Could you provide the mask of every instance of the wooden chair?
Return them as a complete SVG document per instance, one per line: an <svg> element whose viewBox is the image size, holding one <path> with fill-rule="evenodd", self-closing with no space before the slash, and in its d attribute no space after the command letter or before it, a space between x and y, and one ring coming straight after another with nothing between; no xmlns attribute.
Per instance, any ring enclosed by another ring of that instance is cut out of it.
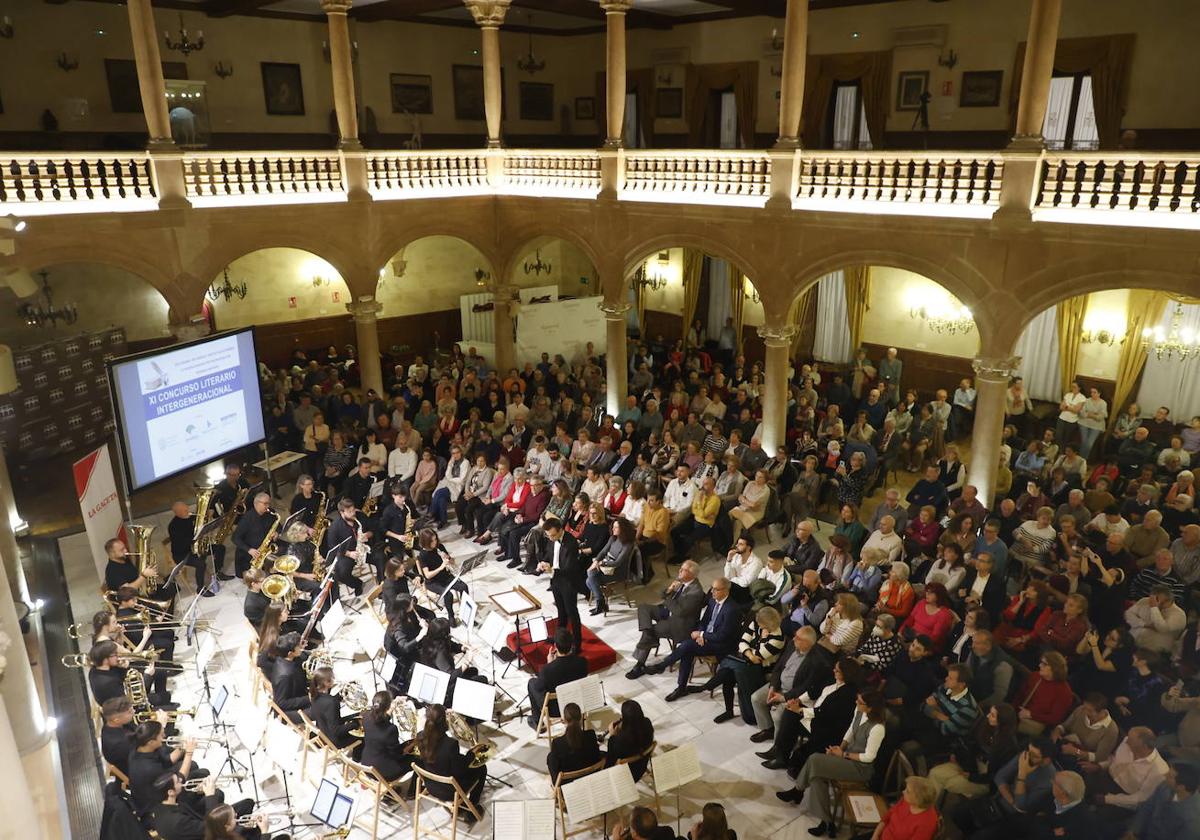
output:
<svg viewBox="0 0 1200 840"><path fill-rule="evenodd" d="M423 836L420 827L421 806L422 800L429 800L450 813L451 825L449 840L456 840L459 814L460 809L466 809L476 821L482 820L482 814L469 797L470 791L465 791L454 777L434 774L414 764L413 769L416 775L413 808L413 838L417 840ZM428 792L426 785L430 782L451 786L454 792L453 799L449 802ZM446 835L436 830L430 830L425 833L441 840L446 840ZM483 784L481 779L477 784Z"/></svg>
<svg viewBox="0 0 1200 840"><path fill-rule="evenodd" d="M657 748L657 741L653 741L640 754L620 759L615 763L630 765L645 760L647 763L645 772L640 781L647 781L653 793L655 802L655 812L658 813L660 809L660 800L653 774L653 766L650 760Z"/></svg>
<svg viewBox="0 0 1200 840"><path fill-rule="evenodd" d="M119 782L123 790L129 790L129 778L119 769L114 765L103 762L108 775L112 777L115 781Z"/></svg>
<svg viewBox="0 0 1200 840"><path fill-rule="evenodd" d="M391 784L374 768L355 761L347 755L339 754L339 759L345 770L346 781L352 781L366 792L371 794L373 805L369 810L358 808L353 824L367 827L362 823L369 819L371 840L377 840L379 826L380 810L390 802L398 806L402 812L407 812L407 803L397 787L405 785L413 779L413 773L407 773ZM414 821L414 837L416 829Z"/></svg>
<svg viewBox="0 0 1200 840"><path fill-rule="evenodd" d="M602 593L606 601L612 601L616 596L618 589L627 606L631 609L635 606L631 593L635 568L640 568L642 561L640 557L640 551L635 547L631 556L624 576L601 584Z"/></svg>
<svg viewBox="0 0 1200 840"><path fill-rule="evenodd" d="M557 697L556 692L551 691L546 693L540 713L537 726L535 731L536 737L540 738L543 733L546 735L548 743L553 740L552 730L555 723L562 723L561 715L555 715L551 713L551 703L557 702Z"/></svg>
<svg viewBox="0 0 1200 840"><path fill-rule="evenodd" d="M306 769L310 750L314 747L322 752L322 778L326 774L331 756L339 758L352 756L354 750L362 741L356 740L344 748L339 749L316 725L302 709L300 713L304 729L303 737L304 753L302 759L300 772L302 781L307 779Z"/></svg>
<svg viewBox="0 0 1200 840"><path fill-rule="evenodd" d="M553 794L561 828L563 840L585 832L586 828L577 829L573 831L568 831L566 819L566 804L561 788L565 784L604 769L607 760L602 758L594 764L588 767L573 771L562 771L553 782Z"/></svg>
<svg viewBox="0 0 1200 840"><path fill-rule="evenodd" d="M854 781L832 780L828 782L833 788L831 800L835 805L831 808L835 832L840 833L841 829L848 825L853 832L862 829L873 828L878 822L860 822L855 818L850 796L873 797L878 811L881 817L887 811L887 803L883 798L869 789L865 783Z"/></svg>
<svg viewBox="0 0 1200 840"><path fill-rule="evenodd" d="M908 777L916 774L913 765L902 749L896 749L893 754L884 774L880 791L883 796L889 800L898 798L903 794Z"/></svg>

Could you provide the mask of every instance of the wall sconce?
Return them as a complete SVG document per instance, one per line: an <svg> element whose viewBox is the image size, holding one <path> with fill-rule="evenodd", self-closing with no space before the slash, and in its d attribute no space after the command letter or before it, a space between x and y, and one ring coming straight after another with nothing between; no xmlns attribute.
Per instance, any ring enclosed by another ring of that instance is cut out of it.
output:
<svg viewBox="0 0 1200 840"><path fill-rule="evenodd" d="M65 52L60 52L56 59L56 63L59 68L65 72L70 72L76 70L80 64L77 56L69 54Z"/></svg>
<svg viewBox="0 0 1200 840"><path fill-rule="evenodd" d="M751 301L757 305L761 303L761 299L759 294L753 284L746 280L743 291L746 299Z"/></svg>
<svg viewBox="0 0 1200 840"><path fill-rule="evenodd" d="M945 58L939 54L938 60L938 65L945 67L951 71L958 63L958 54L951 48Z"/></svg>
<svg viewBox="0 0 1200 840"><path fill-rule="evenodd" d="M312 278L312 283L313 287L318 288L322 286L327 286L331 284L331 280L321 275L314 275Z"/></svg>
<svg viewBox="0 0 1200 840"><path fill-rule="evenodd" d="M0 38L11 39L14 37L14 29L11 18L7 15L0 19Z"/></svg>
<svg viewBox="0 0 1200 840"><path fill-rule="evenodd" d="M784 38L779 32L777 28L772 29L770 45L772 50L776 52L782 51L785 43Z"/></svg>
<svg viewBox="0 0 1200 840"><path fill-rule="evenodd" d="M324 59L326 63L331 63L331 48L328 41L322 41L322 51ZM359 55L359 49L357 41L351 41L351 62L357 62Z"/></svg>
<svg viewBox="0 0 1200 840"><path fill-rule="evenodd" d="M1083 343L1090 344L1094 343L1109 347L1125 342L1128 332L1127 325L1121 317L1115 313L1099 313L1094 317L1090 317L1085 320L1080 336Z"/></svg>
<svg viewBox="0 0 1200 840"><path fill-rule="evenodd" d="M391 261L392 274L398 279L405 275L407 268L407 262L404 258L404 252L403 250Z"/></svg>
<svg viewBox="0 0 1200 840"><path fill-rule="evenodd" d="M224 79L231 77L234 73L234 68L232 63L226 64L222 61L218 61L213 68L214 72L219 78Z"/></svg>
<svg viewBox="0 0 1200 840"><path fill-rule="evenodd" d="M1116 334L1106 329L1098 329L1094 330L1084 329L1081 333L1081 341L1086 344L1095 343L1105 346L1112 346L1118 343L1124 343L1125 337L1123 334L1119 339Z"/></svg>
<svg viewBox="0 0 1200 840"><path fill-rule="evenodd" d="M491 280L491 273L481 268L477 268L474 273L475 280L478 286L483 286Z"/></svg>

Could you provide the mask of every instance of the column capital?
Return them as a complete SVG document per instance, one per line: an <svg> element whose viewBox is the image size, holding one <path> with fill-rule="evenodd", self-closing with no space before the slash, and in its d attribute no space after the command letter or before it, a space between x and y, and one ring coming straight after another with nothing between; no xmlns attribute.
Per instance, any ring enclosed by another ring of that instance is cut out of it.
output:
<svg viewBox="0 0 1200 840"><path fill-rule="evenodd" d="M604 301L597 305L607 320L614 321L624 320L627 314L632 309L632 304L626 301L612 302Z"/></svg>
<svg viewBox="0 0 1200 840"><path fill-rule="evenodd" d="M376 322L379 314L383 309L383 305L372 296L362 296L357 301L345 304L347 312L352 315L356 323L365 324Z"/></svg>
<svg viewBox="0 0 1200 840"><path fill-rule="evenodd" d="M765 325L757 327L757 333L764 341L767 347L789 347L798 330L796 325L773 326Z"/></svg>
<svg viewBox="0 0 1200 840"><path fill-rule="evenodd" d="M995 382L1002 381L1007 382L1020 366L1023 357L1017 356L1009 357L978 357L972 360L972 367L978 378Z"/></svg>
<svg viewBox="0 0 1200 840"><path fill-rule="evenodd" d="M519 287L513 284L505 283L489 283L486 287L487 291L491 293L495 302L506 303L519 299Z"/></svg>
<svg viewBox="0 0 1200 840"><path fill-rule="evenodd" d="M511 4L511 0L464 0L465 4L471 13L477 25L483 28L499 28L504 22L506 14Z"/></svg>
<svg viewBox="0 0 1200 840"><path fill-rule="evenodd" d="M351 9L353 4L353 0L321 0L321 8L324 13L328 15L347 15Z"/></svg>
<svg viewBox="0 0 1200 840"><path fill-rule="evenodd" d="M600 5L603 10L608 14L625 14L633 7L633 0L601 0Z"/></svg>

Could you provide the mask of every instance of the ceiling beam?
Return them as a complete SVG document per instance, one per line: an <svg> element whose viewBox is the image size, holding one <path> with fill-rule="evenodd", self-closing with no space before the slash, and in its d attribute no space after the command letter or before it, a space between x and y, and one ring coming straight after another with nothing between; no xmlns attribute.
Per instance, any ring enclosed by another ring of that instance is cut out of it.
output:
<svg viewBox="0 0 1200 840"><path fill-rule="evenodd" d="M209 1L196 9L205 12L208 16L217 18L240 14L248 14L254 12L278 0L207 0Z"/></svg>
<svg viewBox="0 0 1200 840"><path fill-rule="evenodd" d="M352 9L351 16L358 20L364 21L387 20L409 20L416 16L424 13L441 11L462 6L462 0L383 0L385 1L358 8Z"/></svg>

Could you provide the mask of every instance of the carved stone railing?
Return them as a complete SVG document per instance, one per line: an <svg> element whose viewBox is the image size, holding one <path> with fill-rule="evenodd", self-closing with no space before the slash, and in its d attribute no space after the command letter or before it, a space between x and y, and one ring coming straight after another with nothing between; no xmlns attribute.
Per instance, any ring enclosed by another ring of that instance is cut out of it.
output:
<svg viewBox="0 0 1200 840"><path fill-rule="evenodd" d="M600 156L596 151L552 150L506 150L504 156L504 182L502 193L529 195L592 198L598 194L601 186Z"/></svg>
<svg viewBox="0 0 1200 840"><path fill-rule="evenodd" d="M190 153L185 155L183 163L186 194L191 202L199 206L218 204L275 204L345 200L345 194L340 157L334 152L262 152L228 152L224 153Z"/></svg>
<svg viewBox="0 0 1200 840"><path fill-rule="evenodd" d="M899 152L801 152L794 206L800 209L818 209L870 213L899 213L919 215L949 215L990 216L999 204L1004 163L1001 153Z"/></svg>
<svg viewBox="0 0 1200 840"><path fill-rule="evenodd" d="M1117 151L1084 153L1074 152L1047 154L1042 161L1039 183L1034 200L1034 212L1037 217L1060 221L1071 220L1084 221L1091 215L1097 223L1195 227L1200 225L1200 154L1159 156L1154 154Z"/></svg>
<svg viewBox="0 0 1200 840"><path fill-rule="evenodd" d="M397 198L416 198L485 193L489 191L487 156L483 150L446 150L448 151L372 152L367 155L368 184L372 196L378 199Z"/></svg>
<svg viewBox="0 0 1200 840"><path fill-rule="evenodd" d="M0 214L33 215L44 213L60 213L152 209L157 206L157 195L148 155L144 153L112 154L75 153L71 154L0 154Z"/></svg>
<svg viewBox="0 0 1200 840"><path fill-rule="evenodd" d="M765 203L770 191L771 161L764 151L679 150L675 151L637 151L624 154L624 179L621 197L632 200L760 206Z"/></svg>

